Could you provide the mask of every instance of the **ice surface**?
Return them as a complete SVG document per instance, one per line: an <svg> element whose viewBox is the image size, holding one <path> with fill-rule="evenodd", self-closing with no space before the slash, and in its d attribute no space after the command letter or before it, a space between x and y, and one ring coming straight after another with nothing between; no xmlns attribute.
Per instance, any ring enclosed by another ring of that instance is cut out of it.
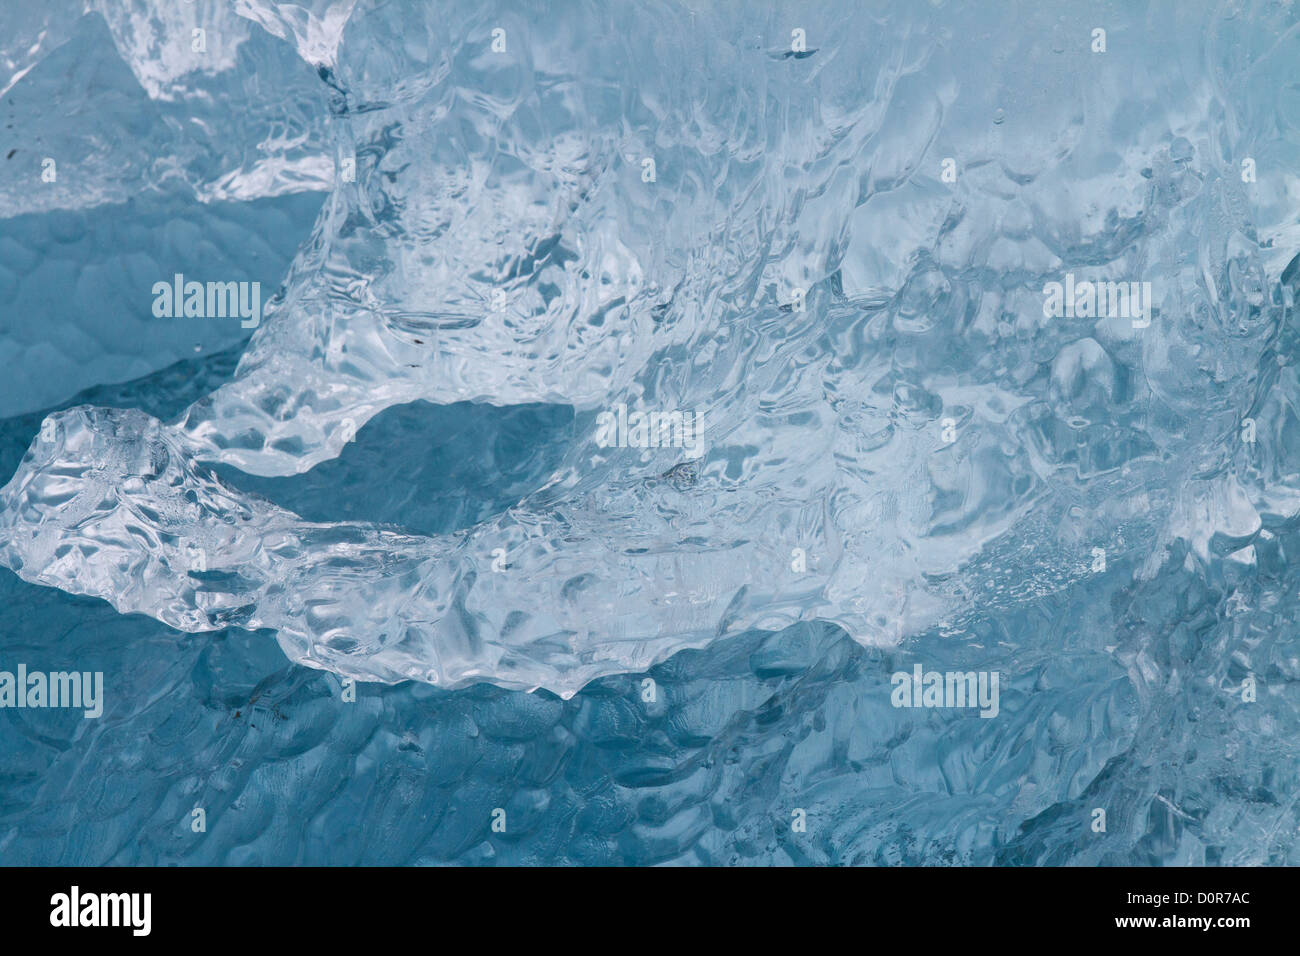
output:
<svg viewBox="0 0 1300 956"><path fill-rule="evenodd" d="M1014 70L970 74L977 44L951 11L926 13L893 44L850 45L843 39L874 27L868 14L808 14L816 50L793 58L757 45L726 10L627 11L628 21L592 26L578 11L531 20L501 13L505 51L492 51L493 12L475 4L456 11L353 11L336 45L311 16L303 34L319 69L338 162L355 156L356 182L339 181L232 379L169 425L139 414L77 408L53 417L3 494L4 561L26 579L100 597L190 631L240 624L273 629L292 659L368 680L421 679L454 687L479 679L570 694L594 677L643 668L728 633L827 619L868 645L956 620L972 590L1040 597L1089 571L1093 547L1122 554L1138 541L1209 540L1258 532L1257 507L1291 494L1224 473L1239 445L1223 441L1249 409L1251 381L1290 304L1254 222L1204 78L1150 77L1179 119L1083 88L1070 66L1085 56L1038 44ZM508 509L454 535L417 537L361 525L309 523L210 477L202 461L264 475L295 475L333 457L376 412L414 400L568 403L584 422L605 408L693 410L704 424L701 448L601 448L597 428L578 429L551 477ZM1148 276L1157 289L1154 322L1044 317L1042 286L1068 270L1089 278ZM1147 75L1145 63L1115 56L1101 90ZM936 180L942 152L963 157L956 184ZM1041 28L1064 37L1072 27L1058 17ZM700 70L661 70L662 62L703 64Z"/></svg>
<svg viewBox="0 0 1300 956"><path fill-rule="evenodd" d="M1255 737L1295 723L1294 706L1280 690L1249 711L1229 692L1249 673L1278 688L1295 678L1290 560L1300 502L1300 418L1295 409L1296 187L1295 14L1263 4L1234 16L1183 3L1092 13L1067 4L988 5L589 5L529 14L512 4L241 3L208 12L234 27L195 82L269 99L283 85L300 129L250 165L245 138L185 140L127 158L125 184L178 151L192 196L235 203L244 229L258 234L257 205L286 192L292 168L331 193L234 371L182 406L80 404L25 423L28 450L0 495L0 560L27 581L98 598L182 630L267 629L292 660L366 680L549 689L562 696L438 697L438 729L407 730L401 714L339 718L358 736L385 727L379 774L474 760L438 742L471 716L500 741L569 739L627 746L611 770L619 786L656 795L584 802L540 768L516 808L559 842L551 803L581 802L591 841L563 844L570 860L611 862L625 836L636 859L810 859L841 862L1258 861L1288 856L1297 824L1273 787L1295 758ZM887 672L913 659L1006 672L1005 720L916 728L887 703ZM1044 317L1043 286L1064 278L1150 281L1156 308L1147 328L1119 318ZM705 427L700 451L601 447L596 417L617 406L698 412ZM483 458L518 462L518 482L467 468L464 488L425 480L426 450L452 421L483 429ZM112 29L114 52L153 105L189 111L184 68ZM407 821L428 859L473 859L479 843L445 820ZM1058 830L1106 794L1126 833L1084 849ZM799 799L825 809L816 847L773 836L771 809ZM678 709L621 716L637 675L657 665ZM88 176L59 207L121 201L117 179ZM24 60L13 44L3 108L59 49ZM324 677L281 686L283 698L314 708ZM408 687L367 697L416 713L424 699ZM589 787L590 751L556 744ZM433 417L420 409L468 402L498 410ZM281 746L289 763L312 731L296 723ZM8 215L46 211L11 187ZM522 407L563 408L544 421L508 418ZM1202 761L1192 784L1159 767ZM14 412L59 402L99 373ZM282 859L281 848L257 841L251 856ZM1096 26L1107 27L1107 52L1088 48ZM806 54L790 50L794 27L808 35ZM421 502L432 491L476 501ZM335 173L355 158L355 183Z"/></svg>
<svg viewBox="0 0 1300 956"><path fill-rule="evenodd" d="M332 175L314 71L283 44L221 4L204 1L153 5L115 0L96 4L53 2L8 5L0 38L0 286L0 416L48 408L95 384L133 380L197 354L214 354L248 338L238 323L160 323L152 312L152 284L180 273L197 278L257 280L271 297L316 216ZM191 53L192 31L200 21L206 29L204 53Z"/></svg>

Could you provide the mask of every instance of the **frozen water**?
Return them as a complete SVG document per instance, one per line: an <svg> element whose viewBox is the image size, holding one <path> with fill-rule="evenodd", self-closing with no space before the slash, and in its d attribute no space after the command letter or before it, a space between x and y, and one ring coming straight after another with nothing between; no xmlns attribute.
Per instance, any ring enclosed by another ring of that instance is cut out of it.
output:
<svg viewBox="0 0 1300 956"><path fill-rule="evenodd" d="M374 777L321 811L321 828L389 776L430 771L447 785L496 787L462 769L489 751L509 766L514 741L560 741L509 798L529 824L524 859L884 862L1282 862L1294 856L1293 750L1271 734L1294 726L1291 563L1300 498L1294 363L1297 275L1295 14L1263 5L1232 16L1187 3L1094 14L1067 3L974 8L935 4L575 6L532 16L509 4L240 3L167 15L161 48L96 12L68 26L63 47L7 47L8 103L73 44L92 44L122 88L119 126L151 116L173 136L155 149L114 133L122 164L61 179L57 201L4 185L0 246L53 224L54 210L119 203L171 161L206 238L214 209L233 222L219 278L257 278L238 256L298 192L330 191L233 371L218 337L184 388L162 372L120 402L73 391L157 371L179 357L159 339L138 346L139 368L54 372L37 399L13 399L8 430L26 450L0 494L0 561L25 581L100 599L185 631L265 630L291 660L361 680L439 684L368 691L366 716L323 716L332 677L267 676L298 717L257 759L320 774L303 741L380 732ZM889 705L889 672L912 663L1004 674L999 720L921 719ZM1064 281L1150 283L1149 323L1118 315L1045 313L1045 287ZM602 415L617 409L698 415L698 447L607 447ZM478 830L391 809L415 859L479 859ZM316 832L294 844L267 820L225 845L226 861L345 858ZM267 124L283 88L295 135L199 134L168 119L245 108ZM172 56L196 16L224 38L199 71ZM174 673L164 683L216 720L225 698ZM780 816L798 805L821 813L819 836L799 843ZM54 349L15 320L0 341L14 356ZM1125 832L1085 842L1088 810L1105 805ZM603 743L623 748L602 768L620 790L591 798ZM666 697L646 710L633 677L653 668ZM582 841L565 838L562 805L587 820ZM75 259L112 270L121 245ZM287 811L247 780L268 820ZM171 277L173 250L137 283ZM1235 692L1247 677L1266 688L1251 705ZM27 275L51 257L14 250ZM184 216L170 192L157 216Z"/></svg>

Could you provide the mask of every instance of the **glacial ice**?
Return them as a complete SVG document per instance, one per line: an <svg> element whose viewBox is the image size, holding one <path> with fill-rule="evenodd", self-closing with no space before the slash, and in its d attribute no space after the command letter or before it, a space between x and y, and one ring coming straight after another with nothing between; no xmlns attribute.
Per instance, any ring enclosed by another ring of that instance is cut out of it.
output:
<svg viewBox="0 0 1300 956"><path fill-rule="evenodd" d="M150 4L108 0L91 4L61 1L7 5L0 37L0 303L0 360L7 373L0 382L0 415L8 416L56 406L95 384L131 381L196 355L214 355L247 339L237 324L157 322L141 296L155 281L188 271L260 281L269 294L277 288L301 238L308 233L334 171L322 148L325 120L318 106L318 76L292 50L220 2ZM191 53L192 31L201 22L207 30L204 53Z"/></svg>
<svg viewBox="0 0 1300 956"><path fill-rule="evenodd" d="M1291 459L1295 283L1280 281L1300 242L1294 207L1295 102L1236 101L1236 77L1281 71L1276 27L1265 17L1222 24L1209 70L1189 62L1201 28L1195 12L1166 11L1175 24L1131 40L1142 18L1117 23L1107 54L1090 52L1088 14L1049 6L999 10L899 5L887 25L854 5L755 10L745 3L569 8L529 16L509 5L290 5L239 0L232 10L289 42L318 74L315 124L328 130L333 171L355 158L355 182L333 174L322 212L229 381L165 423L139 411L78 406L50 416L0 498L0 561L26 580L96 597L184 630L270 628L291 660L365 680L542 687L568 697L598 676L640 671L678 651L748 630L829 620L864 645L886 647L927 630L959 629L971 611L1042 599L1094 574L1094 548L1150 577L1182 546L1208 579L1300 512L1300 471ZM298 475L337 457L374 415L411 402L571 405L577 426L552 475L513 505L462 530L425 536L369 523L306 521L213 472L219 466L257 476ZM1041 288L1068 272L1090 279L1152 281L1157 314L1145 330L1117 318L1045 318ZM596 443L595 415L620 404L639 409L695 409L705 424L705 450L606 448ZM128 44L118 48L152 101L167 101L183 74ZM275 194L278 180L246 175L222 197ZM807 55L787 56L792 25L810 36ZM1254 184L1238 175L1247 155L1263 170ZM1257 425L1253 444L1234 440L1247 417ZM941 177L945 157L956 158L956 182Z"/></svg>

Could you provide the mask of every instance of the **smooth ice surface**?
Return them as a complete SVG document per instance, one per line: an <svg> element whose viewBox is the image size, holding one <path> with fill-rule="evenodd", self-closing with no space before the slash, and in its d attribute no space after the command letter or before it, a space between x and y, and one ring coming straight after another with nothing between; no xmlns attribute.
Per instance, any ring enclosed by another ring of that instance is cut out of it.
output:
<svg viewBox="0 0 1300 956"><path fill-rule="evenodd" d="M185 194L258 236L268 203L323 187L330 192L247 347L164 372L161 349L133 387L66 397L117 373L63 378L4 425L13 477L0 492L0 560L21 578L218 639L183 643L168 675L118 681L122 697L158 696L158 714L118 701L118 724L84 732L106 743L82 765L31 748L30 774L85 773L143 732L176 749L177 778L140 807L103 795L142 849L94 851L94 860L374 861L1293 862L1295 747L1292 553L1300 499L1294 302L1298 291L1296 14L1265 3L1230 12L1190 3L1080 10L1077 5L580 5L531 15L510 4L273 4L195 5L224 38L199 69L92 12L34 55L13 43L0 110L69 45L108 30L97 51L161 115L282 101L302 138L179 138L61 187L57 204L8 186L0 246L62 210L122 201L166 156L181 155ZM913 665L1003 673L999 719L891 709L888 674ZM222 793L242 792L244 822L196 850L171 833L235 723L258 717ZM1065 278L1151 282L1154 310L1145 329L1124 318L1045 317L1043 287ZM617 406L698 412L705 430L699 449L602 448L596 416ZM439 685L367 689L356 711L332 710L335 676L272 670L250 629L273 635L291 660L359 679ZM472 794L471 807L511 806L528 823L506 848L438 800L439 787ZM363 803L402 839L402 850L331 842L332 822ZM294 775L315 797L305 830L279 792L260 776ZM4 841L25 859L86 859L76 845L54 851L13 831ZM367 771L328 793L312 781L358 767L355 740L367 740ZM168 648L164 630L123 617L122 631ZM792 806L820 822L802 842L788 831ZM11 311L0 350L18 350L28 331ZM28 785L24 799L59 814L49 783ZM1089 810L1113 807L1108 836L1087 833ZM639 676L651 668L662 695L646 707ZM1236 691L1249 675L1264 688L1249 706ZM1107 28L1106 53L1089 49L1096 26ZM46 594L9 580L23 604ZM116 671L143 654L127 639ZM50 127L83 142L74 119Z"/></svg>

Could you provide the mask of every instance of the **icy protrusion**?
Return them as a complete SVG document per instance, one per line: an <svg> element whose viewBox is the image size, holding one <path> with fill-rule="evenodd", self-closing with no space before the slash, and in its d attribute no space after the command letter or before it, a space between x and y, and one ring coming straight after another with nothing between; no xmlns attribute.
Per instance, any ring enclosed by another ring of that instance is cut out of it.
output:
<svg viewBox="0 0 1300 956"><path fill-rule="evenodd" d="M658 500L660 511L681 496L671 476L609 496L597 509L561 508L542 514L516 508L468 533L425 538L355 524L310 524L258 497L244 495L192 464L169 429L141 412L80 407L49 418L13 480L0 493L0 560L27 580L106 599L122 612L145 612L181 630L202 631L234 626L275 629L282 648L294 660L365 680L419 680L455 687L483 678L508 687L545 687L567 696L595 677L644 668L682 648L702 646L717 636L756 625L777 626L816 616L824 572L789 573L785 553L749 535L733 538L724 562L709 548L689 543L703 515L621 543L599 532L610 511L622 510L626 519ZM775 509L750 513L750 532L768 522Z"/></svg>

